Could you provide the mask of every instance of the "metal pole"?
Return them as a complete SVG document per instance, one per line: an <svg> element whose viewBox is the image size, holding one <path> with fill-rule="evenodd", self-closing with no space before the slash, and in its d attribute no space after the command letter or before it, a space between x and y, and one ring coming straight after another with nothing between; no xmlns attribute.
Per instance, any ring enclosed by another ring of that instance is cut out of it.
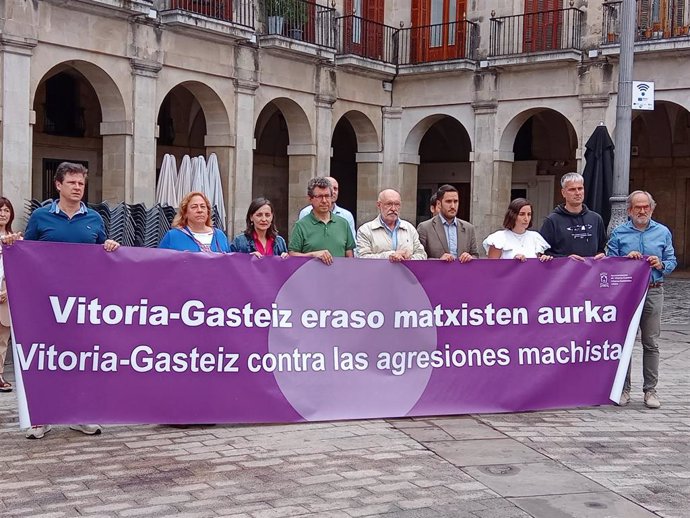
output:
<svg viewBox="0 0 690 518"><path fill-rule="evenodd" d="M629 177L631 142L632 99L632 87L636 17L636 0L622 0L621 9L620 53L619 62L619 75L616 114L615 136L614 140L615 150L613 185L613 195L610 199L611 205L611 218L609 224L609 233L617 226L626 221L626 199L629 192Z"/></svg>

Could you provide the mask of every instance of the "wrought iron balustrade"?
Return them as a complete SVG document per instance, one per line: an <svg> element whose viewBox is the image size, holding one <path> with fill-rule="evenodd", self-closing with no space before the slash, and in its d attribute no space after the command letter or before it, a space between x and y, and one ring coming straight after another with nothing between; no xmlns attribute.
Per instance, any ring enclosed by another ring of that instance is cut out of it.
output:
<svg viewBox="0 0 690 518"><path fill-rule="evenodd" d="M414 26L400 29L398 35L399 46L398 61L399 65L419 64L460 59L475 59L478 34L478 24L467 20L462 20L446 23L421 26Z"/></svg>
<svg viewBox="0 0 690 518"><path fill-rule="evenodd" d="M354 15L337 18L340 37L337 49L338 54L353 55L386 63L396 64L398 49L397 43L398 39L398 29Z"/></svg>
<svg viewBox="0 0 690 518"><path fill-rule="evenodd" d="M261 5L264 24L263 34L283 36L295 40L302 41L325 47L335 48L335 9L306 0L266 0Z"/></svg>
<svg viewBox="0 0 690 518"><path fill-rule="evenodd" d="M648 0L637 0L635 41L659 40L683 37L688 37L690 30L690 14L687 9L685 0L667 0L663 2ZM622 17L622 0L616 0L603 2L603 44L620 44L620 24Z"/></svg>
<svg viewBox="0 0 690 518"><path fill-rule="evenodd" d="M581 50L582 30L582 11L573 7L561 9L544 11L499 17L491 17L490 22L490 28L489 57L571 49Z"/></svg>
<svg viewBox="0 0 690 518"><path fill-rule="evenodd" d="M200 15L217 20L231 22L238 25L254 28L255 24L254 7L254 2L251 0L166 0L164 10L179 10Z"/></svg>

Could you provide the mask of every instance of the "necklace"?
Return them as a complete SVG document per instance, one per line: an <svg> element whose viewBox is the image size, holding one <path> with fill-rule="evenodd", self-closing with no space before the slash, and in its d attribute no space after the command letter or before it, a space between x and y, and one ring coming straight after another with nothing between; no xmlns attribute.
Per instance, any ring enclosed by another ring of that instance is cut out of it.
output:
<svg viewBox="0 0 690 518"><path fill-rule="evenodd" d="M517 233L512 230L510 230L511 233L514 237L518 243L519 247L522 248L527 235L527 231L526 231L522 233Z"/></svg>

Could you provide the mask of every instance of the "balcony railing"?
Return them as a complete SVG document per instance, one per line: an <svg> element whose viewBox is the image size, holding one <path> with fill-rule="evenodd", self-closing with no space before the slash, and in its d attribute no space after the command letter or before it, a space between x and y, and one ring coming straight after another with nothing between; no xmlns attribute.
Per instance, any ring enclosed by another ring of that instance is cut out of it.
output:
<svg viewBox="0 0 690 518"><path fill-rule="evenodd" d="M636 27L635 41L641 41L658 40L685 37L689 36L690 22L690 13L687 12L685 0L667 0L667 2L660 3L649 1L643 1L637 2ZM603 44L620 44L620 25L622 13L622 0L603 2L604 9L603 26Z"/></svg>
<svg viewBox="0 0 690 518"><path fill-rule="evenodd" d="M491 17L490 22L490 47L489 56L499 56L574 49L581 50L582 28L582 11L576 8L566 8L502 17Z"/></svg>
<svg viewBox="0 0 690 518"><path fill-rule="evenodd" d="M281 36L291 39L331 48L335 48L335 9L305 0L266 0L261 3L262 17L264 21L264 34Z"/></svg>
<svg viewBox="0 0 690 518"><path fill-rule="evenodd" d="M399 51L398 64L402 65L427 63L460 59L475 59L478 34L478 27L476 23L465 20L452 22L399 29Z"/></svg>
<svg viewBox="0 0 690 518"><path fill-rule="evenodd" d="M476 23L465 20L454 22L416 27L398 28L382 24L356 16L347 16L339 18L339 32L338 53L353 55L396 65L420 64L461 59L475 59L478 28Z"/></svg>
<svg viewBox="0 0 690 518"><path fill-rule="evenodd" d="M398 49L398 29L354 15L337 18L340 36L337 49L338 54L353 55L369 59L393 64L397 63Z"/></svg>
<svg viewBox="0 0 690 518"><path fill-rule="evenodd" d="M254 5L252 0L166 0L165 10L179 10L204 16L212 19L224 21L247 27L254 28L255 24L254 9Z"/></svg>

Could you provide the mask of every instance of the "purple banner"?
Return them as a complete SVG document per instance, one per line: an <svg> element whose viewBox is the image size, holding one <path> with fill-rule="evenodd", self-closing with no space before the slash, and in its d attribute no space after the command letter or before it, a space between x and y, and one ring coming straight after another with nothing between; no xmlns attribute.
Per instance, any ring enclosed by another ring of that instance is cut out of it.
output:
<svg viewBox="0 0 690 518"><path fill-rule="evenodd" d="M395 265L384 260L339 259L331 266L301 258L256 258L244 254L217 255L124 247L110 254L98 246L33 242L20 242L3 250L14 333L14 354L22 425L49 423L180 423L277 422L516 411L610 403L619 397L649 279L648 263L626 259L529 261L476 260L466 264L418 260Z"/></svg>

